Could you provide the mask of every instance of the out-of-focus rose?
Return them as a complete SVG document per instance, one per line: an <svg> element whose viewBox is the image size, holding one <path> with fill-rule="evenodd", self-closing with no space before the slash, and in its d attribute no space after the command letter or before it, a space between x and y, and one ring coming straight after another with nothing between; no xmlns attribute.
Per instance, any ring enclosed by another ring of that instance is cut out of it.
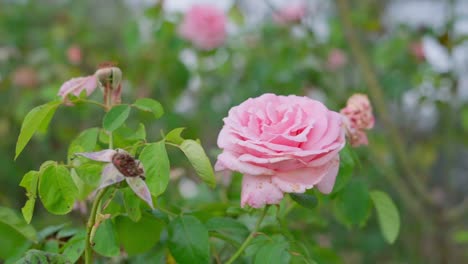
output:
<svg viewBox="0 0 468 264"><path fill-rule="evenodd" d="M211 5L200 5L198 4L191 7L187 12L179 28L179 34L184 38L192 42L198 48L206 50L210 50L220 46L224 43L226 36L226 28L227 20L223 11Z"/></svg>
<svg viewBox="0 0 468 264"><path fill-rule="evenodd" d="M345 131L341 114L328 110L321 102L305 97L291 96L279 96L272 94L265 94L257 98L249 99L238 106L232 108L224 121L224 125L218 137L218 145L223 151L218 157L215 167L216 171L237 171L244 174L242 183L241 206L247 205L258 208L266 204L278 204L283 197L284 193L302 193L315 186L323 193L328 193L332 191L339 166L339 152L345 144Z"/></svg>
<svg viewBox="0 0 468 264"><path fill-rule="evenodd" d="M76 96L78 96L85 90L88 97L96 89L98 85L96 76L92 75L89 76L73 78L64 83L60 88L58 95L62 97L65 101L68 95L68 94L72 94Z"/></svg>
<svg viewBox="0 0 468 264"><path fill-rule="evenodd" d="M423 45L420 41L416 42L412 42L409 47L410 52L417 60L422 61L426 58L425 57Z"/></svg>
<svg viewBox="0 0 468 264"><path fill-rule="evenodd" d="M368 139L365 131L373 128L375 121L372 110L372 107L366 94L354 94L348 99L346 107L341 110L340 112L344 117L347 134L350 144L354 147L368 144Z"/></svg>
<svg viewBox="0 0 468 264"><path fill-rule="evenodd" d="M73 64L78 64L80 63L82 59L82 55L81 48L77 45L71 45L67 50L67 57L69 62Z"/></svg>
<svg viewBox="0 0 468 264"><path fill-rule="evenodd" d="M289 24L296 23L300 22L307 12L307 7L305 3L303 2L299 2L291 4L290 4L283 7L276 11L273 15L273 19L276 23L284 25L285 24Z"/></svg>
<svg viewBox="0 0 468 264"><path fill-rule="evenodd" d="M39 82L37 71L32 68L28 66L24 66L17 68L13 73L12 79L12 83L17 86L27 88L33 88L37 86Z"/></svg>
<svg viewBox="0 0 468 264"><path fill-rule="evenodd" d="M347 62L347 57L345 53L342 50L338 49L333 49L329 52L328 56L326 66L328 69L334 71L344 66Z"/></svg>

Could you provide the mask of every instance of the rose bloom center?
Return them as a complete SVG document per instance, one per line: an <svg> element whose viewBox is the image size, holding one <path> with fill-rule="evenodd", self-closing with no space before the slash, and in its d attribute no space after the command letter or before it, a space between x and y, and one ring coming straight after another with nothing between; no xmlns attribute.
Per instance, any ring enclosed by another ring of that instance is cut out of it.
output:
<svg viewBox="0 0 468 264"><path fill-rule="evenodd" d="M144 173L142 168L140 168L139 164L133 157L128 154L120 153L116 153L112 158L112 162L113 164L118 170L121 173L126 177L137 177L143 174Z"/></svg>

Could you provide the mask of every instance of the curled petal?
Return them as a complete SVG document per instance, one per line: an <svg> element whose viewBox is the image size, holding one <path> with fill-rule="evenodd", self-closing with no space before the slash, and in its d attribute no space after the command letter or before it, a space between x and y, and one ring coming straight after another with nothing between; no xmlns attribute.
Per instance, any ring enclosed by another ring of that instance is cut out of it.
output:
<svg viewBox="0 0 468 264"><path fill-rule="evenodd" d="M242 181L241 204L243 208L246 204L254 208L258 208L262 207L267 204L278 204L282 200L283 196L283 192L272 182L272 178L267 175L262 175L254 176L245 174Z"/></svg>
<svg viewBox="0 0 468 264"><path fill-rule="evenodd" d="M97 161L106 162L110 162L112 161L112 157L117 153L117 151L112 149L107 149L105 150L104 150L96 152L89 152L75 153L78 155L83 156L89 159L91 159Z"/></svg>
<svg viewBox="0 0 468 264"><path fill-rule="evenodd" d="M291 171L283 172L279 173L273 177L273 182L281 191L291 193L302 193L306 190L311 188L315 185L321 181L328 171L328 166L321 166L323 167L302 168Z"/></svg>
<svg viewBox="0 0 468 264"><path fill-rule="evenodd" d="M68 94L72 94L76 96L80 95L82 91L86 91L87 96L89 96L97 87L97 79L94 75L90 75L92 76L80 77L71 79L63 84L60 89L58 93L58 95L64 98L66 98Z"/></svg>
<svg viewBox="0 0 468 264"><path fill-rule="evenodd" d="M108 186L124 180L125 178L118 170L113 164L107 164L104 168L102 172L102 177L100 185L98 189L100 189L104 188Z"/></svg>
<svg viewBox="0 0 468 264"><path fill-rule="evenodd" d="M340 161L339 156L334 160L332 161L330 165L326 175L323 178L317 185L318 190L323 193L325 194L329 194L333 189L335 182L339 169L339 165Z"/></svg>
<svg viewBox="0 0 468 264"><path fill-rule="evenodd" d="M153 208L153 204L151 195L149 190L144 180L139 177L126 177L126 180L131 189L135 192L135 194L145 201L151 208Z"/></svg>
<svg viewBox="0 0 468 264"><path fill-rule="evenodd" d="M240 161L238 157L236 157L229 152L222 152L218 157L217 164L216 162L215 169L216 171L227 170L238 171L242 173L253 175L271 175L275 172L273 170L269 169L246 162Z"/></svg>

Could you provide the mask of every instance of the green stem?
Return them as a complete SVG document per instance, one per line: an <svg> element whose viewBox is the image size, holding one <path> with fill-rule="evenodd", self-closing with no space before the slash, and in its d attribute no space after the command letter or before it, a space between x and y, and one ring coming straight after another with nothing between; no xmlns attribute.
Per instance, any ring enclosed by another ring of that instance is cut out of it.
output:
<svg viewBox="0 0 468 264"><path fill-rule="evenodd" d="M234 254L226 263L226 264L230 264L234 262L242 253L249 244L254 237L258 230L268 210L269 206L265 206L265 207L253 230L252 231L246 239L241 246Z"/></svg>
<svg viewBox="0 0 468 264"><path fill-rule="evenodd" d="M91 242L92 236L91 238L92 231L96 222L96 215L101 201L103 197L107 190L107 188L104 188L99 191L96 196L93 202L91 212L87 223L87 227L85 249L85 263L87 264L91 264L93 260L93 256L92 241Z"/></svg>
<svg viewBox="0 0 468 264"><path fill-rule="evenodd" d="M352 53L355 58L357 63L361 70L365 82L368 88L370 96L374 102L374 106L382 121L382 123L389 136L389 140L394 148L394 152L403 170L416 193L422 200L430 205L434 205L434 202L429 192L423 184L420 178L416 174L411 166L409 158L400 134L397 128L392 121L391 115L387 109L382 87L379 82L365 51L361 44L353 27L348 0L337 0L337 5L339 13L345 32L345 36L347 39Z"/></svg>

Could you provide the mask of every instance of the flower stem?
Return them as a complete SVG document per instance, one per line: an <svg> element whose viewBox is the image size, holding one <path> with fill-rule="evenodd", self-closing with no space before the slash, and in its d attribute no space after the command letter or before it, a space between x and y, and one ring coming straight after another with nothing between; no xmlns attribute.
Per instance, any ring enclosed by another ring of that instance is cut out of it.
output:
<svg viewBox="0 0 468 264"><path fill-rule="evenodd" d="M269 206L265 206L265 207L254 228L252 231L240 247L234 254L226 263L226 264L230 264L234 262L242 253L249 244L254 237L254 236L257 232L268 210Z"/></svg>
<svg viewBox="0 0 468 264"><path fill-rule="evenodd" d="M85 249L85 263L87 264L91 264L93 260L93 252L91 239L92 239L91 235L96 221L96 215L101 201L103 197L107 190L107 188L104 188L99 191L94 199L90 215L87 223L87 227Z"/></svg>

